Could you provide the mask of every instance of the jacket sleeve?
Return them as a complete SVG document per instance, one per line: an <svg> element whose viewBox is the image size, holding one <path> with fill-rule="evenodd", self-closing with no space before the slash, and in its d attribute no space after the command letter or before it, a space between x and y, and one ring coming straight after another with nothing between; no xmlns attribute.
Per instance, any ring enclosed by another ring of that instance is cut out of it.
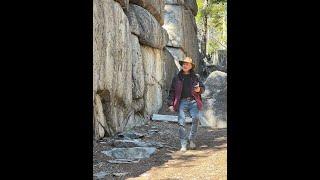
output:
<svg viewBox="0 0 320 180"><path fill-rule="evenodd" d="M201 94L205 91L205 87L203 83L199 80L200 94Z"/></svg>
<svg viewBox="0 0 320 180"><path fill-rule="evenodd" d="M169 106L173 106L174 99L175 93L176 75L172 80L171 86L169 92L169 94L167 98L167 105Z"/></svg>

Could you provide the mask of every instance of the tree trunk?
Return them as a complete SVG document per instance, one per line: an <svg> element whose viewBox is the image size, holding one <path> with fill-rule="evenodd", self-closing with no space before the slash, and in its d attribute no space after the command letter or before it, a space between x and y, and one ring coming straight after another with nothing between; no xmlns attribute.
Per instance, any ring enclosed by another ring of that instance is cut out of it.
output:
<svg viewBox="0 0 320 180"><path fill-rule="evenodd" d="M207 23L208 19L208 15L206 11L207 11L208 5L208 0L204 0L204 4L203 8L205 12L204 14L203 21L204 27L203 29L204 33L203 31L202 44L202 52L205 57L207 54L207 37L208 27Z"/></svg>
<svg viewBox="0 0 320 180"><path fill-rule="evenodd" d="M203 52L206 57L207 53L207 47L206 49L207 45L207 31L208 31L207 27L208 29L207 24L207 18L208 20L207 13L204 17L204 27L203 42L204 45Z"/></svg>

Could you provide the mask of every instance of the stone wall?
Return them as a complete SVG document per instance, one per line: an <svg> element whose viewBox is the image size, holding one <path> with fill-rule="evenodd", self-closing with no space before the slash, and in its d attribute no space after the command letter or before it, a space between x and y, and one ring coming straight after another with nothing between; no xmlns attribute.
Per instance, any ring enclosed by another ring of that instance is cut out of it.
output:
<svg viewBox="0 0 320 180"><path fill-rule="evenodd" d="M194 0L189 0L173 2L162 0L93 0L93 74L94 122L95 138L99 139L145 123L153 113L158 113L162 106L167 94L172 78L178 71L178 66L177 61L186 56L191 56L197 64L199 60L196 35L196 28L194 16L196 15L197 8Z"/></svg>
<svg viewBox="0 0 320 180"><path fill-rule="evenodd" d="M199 64L200 60L200 56L199 52L197 34L197 28L196 24L195 19L198 9L196 2L196 0L166 0L164 10L165 8L164 19L164 23L163 28L167 30L169 36L169 40L167 44L167 48L173 56L178 68L180 68L178 62L178 61L183 59L187 56L192 58L196 65L196 71L198 71Z"/></svg>

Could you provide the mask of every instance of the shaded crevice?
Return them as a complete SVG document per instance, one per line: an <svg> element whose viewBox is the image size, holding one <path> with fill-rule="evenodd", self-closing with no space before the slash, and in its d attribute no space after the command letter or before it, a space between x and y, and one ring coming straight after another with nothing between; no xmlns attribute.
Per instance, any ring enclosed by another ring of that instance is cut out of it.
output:
<svg viewBox="0 0 320 180"><path fill-rule="evenodd" d="M106 126L103 126L99 121L100 124L103 128L105 132L105 136L109 136L113 134L115 132L115 128L114 130L113 125L111 119L111 101L110 92L107 90L98 90L97 93L100 96L101 100L101 101L103 112L105 119Z"/></svg>

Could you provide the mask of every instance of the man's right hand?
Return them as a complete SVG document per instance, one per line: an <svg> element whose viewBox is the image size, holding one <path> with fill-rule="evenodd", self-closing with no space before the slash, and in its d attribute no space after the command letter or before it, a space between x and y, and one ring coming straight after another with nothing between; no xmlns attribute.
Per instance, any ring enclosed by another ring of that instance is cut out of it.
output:
<svg viewBox="0 0 320 180"><path fill-rule="evenodd" d="M170 112L174 112L174 107L173 106L169 106L169 110Z"/></svg>

